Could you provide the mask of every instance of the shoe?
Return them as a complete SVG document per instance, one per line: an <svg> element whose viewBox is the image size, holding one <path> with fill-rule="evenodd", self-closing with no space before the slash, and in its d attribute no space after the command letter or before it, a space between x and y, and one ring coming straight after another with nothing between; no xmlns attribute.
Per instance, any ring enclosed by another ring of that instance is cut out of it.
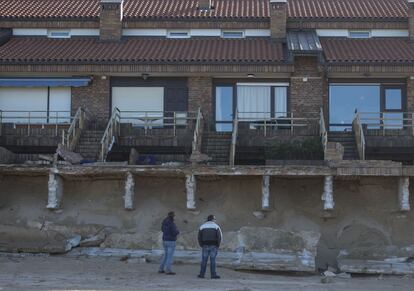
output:
<svg viewBox="0 0 414 291"><path fill-rule="evenodd" d="M167 272L164 274L169 275L176 275L176 273L174 272Z"/></svg>
<svg viewBox="0 0 414 291"><path fill-rule="evenodd" d="M221 277L217 275L213 275L215 276L211 276L211 279L220 279Z"/></svg>
<svg viewBox="0 0 414 291"><path fill-rule="evenodd" d="M204 279L206 277L203 275L198 275L198 278Z"/></svg>
<svg viewBox="0 0 414 291"><path fill-rule="evenodd" d="M158 273L162 274L166 272L164 270L160 270L159 269Z"/></svg>

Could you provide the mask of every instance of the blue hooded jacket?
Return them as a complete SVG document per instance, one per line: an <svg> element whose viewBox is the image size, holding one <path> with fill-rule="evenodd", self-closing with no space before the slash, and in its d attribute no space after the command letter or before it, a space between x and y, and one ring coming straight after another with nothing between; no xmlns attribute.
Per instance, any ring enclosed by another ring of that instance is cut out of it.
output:
<svg viewBox="0 0 414 291"><path fill-rule="evenodd" d="M166 217L162 223L161 229L163 233L163 241L176 241L179 232L174 222L173 218L169 217Z"/></svg>

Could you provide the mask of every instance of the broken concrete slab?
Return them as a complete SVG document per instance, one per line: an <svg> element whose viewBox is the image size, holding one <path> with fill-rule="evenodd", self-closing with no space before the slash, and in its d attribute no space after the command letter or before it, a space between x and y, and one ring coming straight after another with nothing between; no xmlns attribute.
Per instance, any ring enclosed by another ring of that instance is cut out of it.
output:
<svg viewBox="0 0 414 291"><path fill-rule="evenodd" d="M98 234L91 236L88 237L80 241L80 247L99 247L104 241L106 237L106 236L105 232L99 232Z"/></svg>
<svg viewBox="0 0 414 291"><path fill-rule="evenodd" d="M338 266L342 272L352 273L373 274L384 274L395 275L414 274L414 245L404 247L390 246L384 246L361 248L352 249L351 251L343 250L340 253L338 257Z"/></svg>
<svg viewBox="0 0 414 291"><path fill-rule="evenodd" d="M12 164L14 163L16 159L16 155L12 152L3 147L0 147L0 164Z"/></svg>
<svg viewBox="0 0 414 291"><path fill-rule="evenodd" d="M76 165L81 163L84 159L80 154L74 152L67 149L66 148L64 145L60 144L59 144L56 152L57 152L60 157L66 161L71 163L72 164Z"/></svg>

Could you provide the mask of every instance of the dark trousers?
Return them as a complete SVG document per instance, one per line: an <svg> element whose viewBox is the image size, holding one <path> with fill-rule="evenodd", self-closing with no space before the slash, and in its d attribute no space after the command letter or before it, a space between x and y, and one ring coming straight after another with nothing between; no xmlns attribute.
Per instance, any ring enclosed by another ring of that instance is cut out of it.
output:
<svg viewBox="0 0 414 291"><path fill-rule="evenodd" d="M203 246L202 249L202 255L201 266L200 275L203 276L205 275L208 261L209 257L210 259L210 272L211 276L215 276L216 274L216 258L218 251L218 247L216 246L210 245L212 246Z"/></svg>

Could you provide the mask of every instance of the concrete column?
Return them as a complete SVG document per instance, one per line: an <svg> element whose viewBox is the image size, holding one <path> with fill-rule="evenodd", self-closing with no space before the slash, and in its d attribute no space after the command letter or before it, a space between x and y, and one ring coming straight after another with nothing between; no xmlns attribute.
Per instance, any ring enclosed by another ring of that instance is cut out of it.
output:
<svg viewBox="0 0 414 291"><path fill-rule="evenodd" d="M324 201L324 210L333 210L335 205L333 195L333 176L325 176L324 179L324 188L322 197L322 201Z"/></svg>
<svg viewBox="0 0 414 291"><path fill-rule="evenodd" d="M193 175L187 175L186 178L186 187L187 205L187 209L190 210L195 210L196 208L195 196L196 194L196 177Z"/></svg>
<svg viewBox="0 0 414 291"><path fill-rule="evenodd" d="M58 175L55 171L51 171L49 174L48 189L48 201L47 208L53 210L60 209L61 207L61 203L63 195L63 181L62 177Z"/></svg>
<svg viewBox="0 0 414 291"><path fill-rule="evenodd" d="M409 177L401 177L398 182L399 184L399 205L400 211L410 211L410 204L409 197L410 199L409 184L410 182Z"/></svg>
<svg viewBox="0 0 414 291"><path fill-rule="evenodd" d="M128 172L126 178L125 183L124 202L124 208L127 210L133 210L134 208L134 202L135 188L135 184L134 175L133 177L132 173Z"/></svg>
<svg viewBox="0 0 414 291"><path fill-rule="evenodd" d="M262 179L262 210L269 210L270 206L270 176L263 176Z"/></svg>

